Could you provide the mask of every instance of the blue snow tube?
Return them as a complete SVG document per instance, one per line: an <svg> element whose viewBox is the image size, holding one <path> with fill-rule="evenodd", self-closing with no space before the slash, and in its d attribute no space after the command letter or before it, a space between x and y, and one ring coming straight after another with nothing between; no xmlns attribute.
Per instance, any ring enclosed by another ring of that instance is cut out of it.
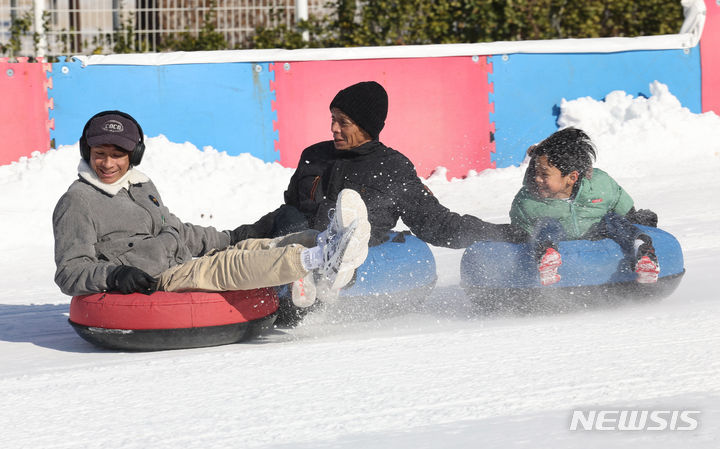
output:
<svg viewBox="0 0 720 449"><path fill-rule="evenodd" d="M359 298L376 297L380 295L414 297L426 297L433 289L437 279L435 259L428 245L418 238L410 234L392 232L389 240L377 246L370 247L367 258L363 264L357 268L354 280L340 292L340 300L347 301L355 300Z"/></svg>
<svg viewBox="0 0 720 449"><path fill-rule="evenodd" d="M482 311L494 311L498 309L530 309L539 302L544 308L554 301L564 306L579 305L585 307L592 303L613 302L630 298L658 299L670 295L678 285L685 271L682 252L679 242L670 234L660 229L637 225L652 238L661 271L657 284L639 284L635 282L636 275L631 267L633 261L626 257L618 244L610 239L592 241L584 240L562 241L558 246L563 262L558 271L562 279L552 286L542 286L539 281L537 266L531 254L531 245L484 241L476 243L466 249L461 262L461 284L476 306Z"/></svg>
<svg viewBox="0 0 720 449"><path fill-rule="evenodd" d="M309 313L322 312L331 319L340 321L376 319L411 310L421 304L432 291L437 280L436 265L434 257L428 245L418 238L408 233L400 232L390 232L388 240L381 244L370 248L365 262L357 269L353 280L341 291L335 300L325 300L321 298L311 307L304 309L293 306L290 299L290 290L286 287L279 292L280 298L279 316L276 322L277 326L294 326Z"/></svg>

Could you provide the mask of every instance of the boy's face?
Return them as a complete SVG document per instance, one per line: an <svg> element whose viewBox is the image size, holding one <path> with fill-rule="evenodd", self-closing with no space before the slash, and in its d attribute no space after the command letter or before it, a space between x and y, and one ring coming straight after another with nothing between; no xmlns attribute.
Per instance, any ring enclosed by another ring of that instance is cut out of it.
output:
<svg viewBox="0 0 720 449"><path fill-rule="evenodd" d="M547 198L566 199L571 196L574 184L578 181L578 171L571 171L567 176L562 176L561 171L556 167L549 163L547 156L543 155L535 158L535 180L536 194L542 198Z"/></svg>
<svg viewBox="0 0 720 449"><path fill-rule="evenodd" d="M348 116L337 108L332 108L331 113L332 118L331 127L335 148L338 150L348 150L359 146L371 140L371 137Z"/></svg>
<svg viewBox="0 0 720 449"><path fill-rule="evenodd" d="M122 178L128 170L130 165L129 152L120 149L114 145L101 145L90 148L90 157L89 162L91 167L97 175L101 182L108 184L112 184Z"/></svg>

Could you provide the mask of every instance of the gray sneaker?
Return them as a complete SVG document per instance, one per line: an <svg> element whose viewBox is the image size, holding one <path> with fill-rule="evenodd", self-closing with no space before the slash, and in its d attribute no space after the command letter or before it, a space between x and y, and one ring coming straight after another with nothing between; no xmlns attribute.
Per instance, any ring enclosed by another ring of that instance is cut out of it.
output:
<svg viewBox="0 0 720 449"><path fill-rule="evenodd" d="M343 189L338 195L335 208L330 210L328 214L330 220L327 229L317 235L317 244L322 245L327 243L333 239L346 227L356 219L362 223L367 221L367 208L359 193L351 189Z"/></svg>
<svg viewBox="0 0 720 449"><path fill-rule="evenodd" d="M349 189L343 189L338 196L335 213L326 231L321 233L320 244L323 249L323 265L320 272L327 281L331 290L338 290L347 284L352 279L355 269L365 261L368 253L368 245L371 227L367 218L367 210L365 204L360 196L356 191Z"/></svg>

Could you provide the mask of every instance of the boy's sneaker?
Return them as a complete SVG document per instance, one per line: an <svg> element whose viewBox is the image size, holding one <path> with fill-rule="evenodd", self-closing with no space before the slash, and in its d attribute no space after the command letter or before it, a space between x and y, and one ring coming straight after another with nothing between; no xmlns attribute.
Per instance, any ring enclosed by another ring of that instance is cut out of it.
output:
<svg viewBox="0 0 720 449"><path fill-rule="evenodd" d="M636 264L635 272L637 273L636 282L643 284L656 283L660 272L659 264L648 256L642 256Z"/></svg>
<svg viewBox="0 0 720 449"><path fill-rule="evenodd" d="M294 305L301 308L305 308L310 306L316 301L317 291L314 278L314 273L310 272L304 277L292 283L291 290L291 297Z"/></svg>
<svg viewBox="0 0 720 449"><path fill-rule="evenodd" d="M557 283L561 278L557 271L562 262L561 255L553 248L548 248L542 257L538 266L540 281L543 286L551 285Z"/></svg>
<svg viewBox="0 0 720 449"><path fill-rule="evenodd" d="M352 279L355 269L363 263L367 256L371 228L367 216L367 209L359 193L350 189L343 189L338 196L335 212L327 229L318 236L319 244L323 249L323 265L320 271L328 281L330 290L338 290L347 284Z"/></svg>
<svg viewBox="0 0 720 449"><path fill-rule="evenodd" d="M635 267L635 272L637 273L636 282L643 284L656 283L659 275L660 269L659 263L652 244L647 242L639 245L637 252L637 261Z"/></svg>

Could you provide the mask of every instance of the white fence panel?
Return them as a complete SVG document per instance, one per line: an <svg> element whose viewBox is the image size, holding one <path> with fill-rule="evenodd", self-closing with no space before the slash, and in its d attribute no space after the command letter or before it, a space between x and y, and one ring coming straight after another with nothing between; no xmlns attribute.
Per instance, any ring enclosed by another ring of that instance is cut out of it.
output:
<svg viewBox="0 0 720 449"><path fill-rule="evenodd" d="M323 0L71 0L0 0L0 44L9 48L5 52L5 56L30 55L112 54L117 43L140 52L160 52L169 38L178 38L187 31L195 37L202 28L206 17L214 17L215 31L222 34L230 48L247 48L256 27L261 26L292 25L299 13L301 18L307 13L319 15L327 12ZM18 34L18 25L28 18L33 22L29 30ZM19 51L11 48L13 36L21 43Z"/></svg>

